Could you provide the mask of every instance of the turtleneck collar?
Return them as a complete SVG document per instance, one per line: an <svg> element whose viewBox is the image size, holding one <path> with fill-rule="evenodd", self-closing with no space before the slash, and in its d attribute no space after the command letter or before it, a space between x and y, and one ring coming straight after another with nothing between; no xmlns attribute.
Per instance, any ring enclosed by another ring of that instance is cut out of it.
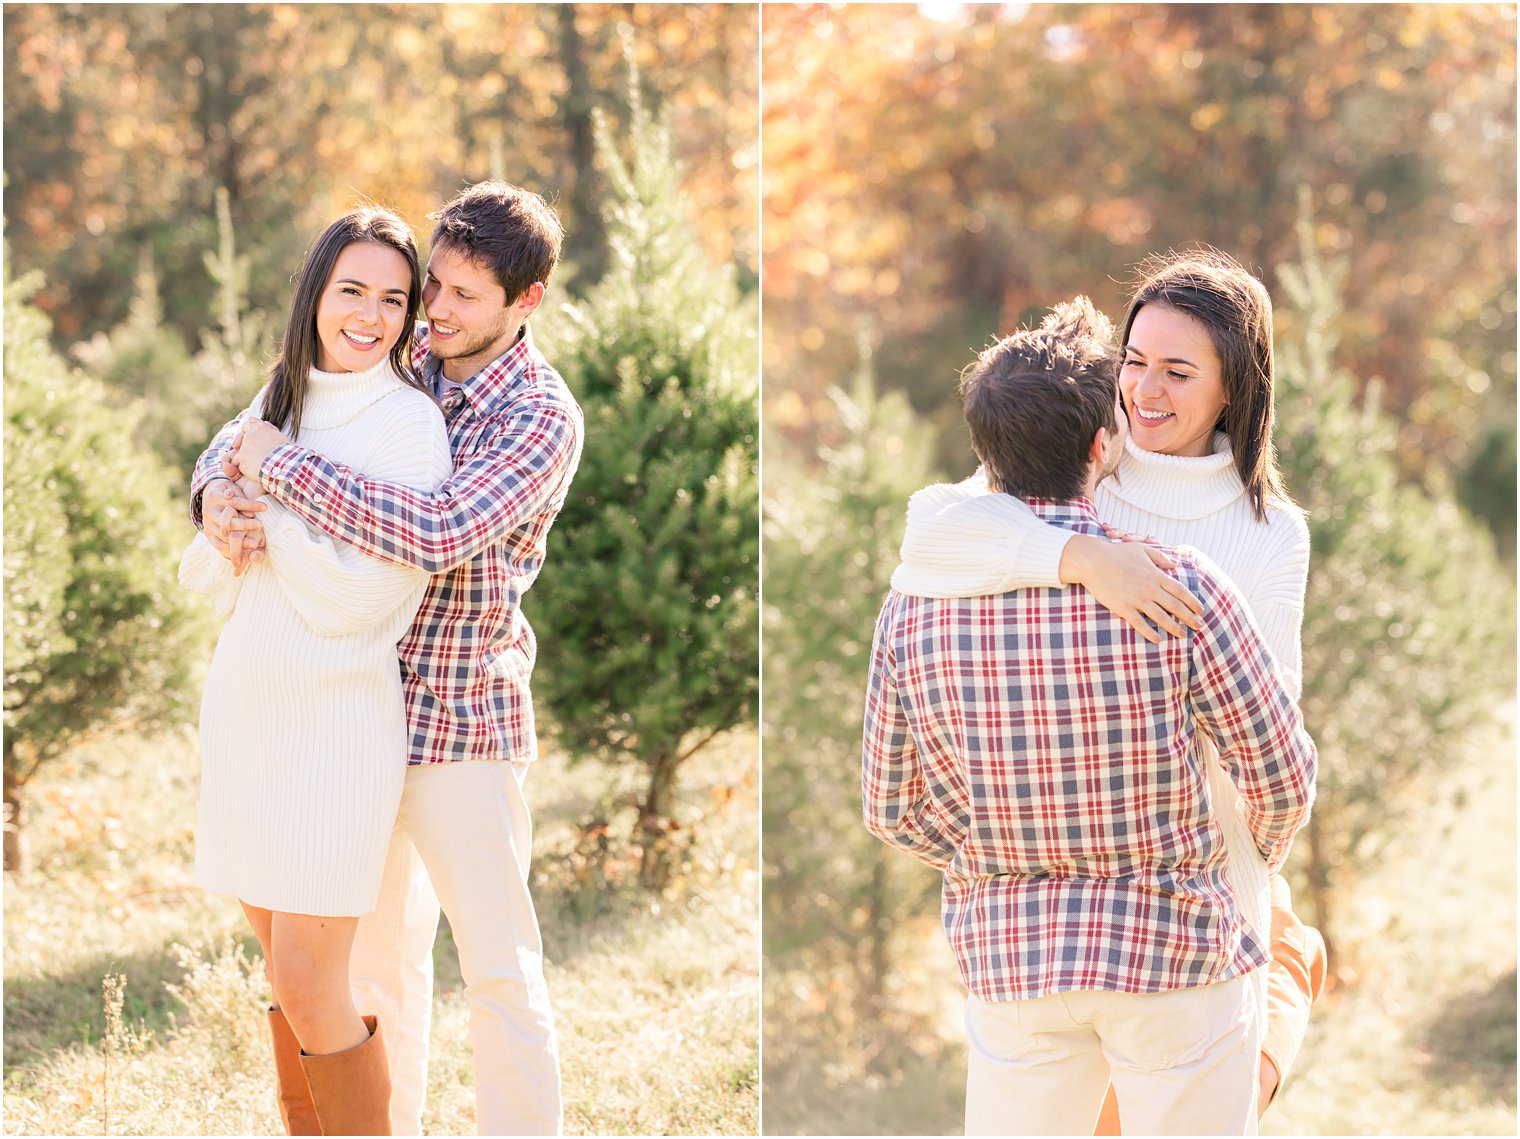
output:
<svg viewBox="0 0 1520 1139"><path fill-rule="evenodd" d="M1127 436L1117 478L1106 479L1100 486L1099 494L1107 494L1152 514L1180 520L1194 520L1218 513L1246 493L1234 464L1233 453L1228 437L1221 431L1213 436L1213 454L1201 457L1180 457L1142 450Z"/></svg>
<svg viewBox="0 0 1520 1139"><path fill-rule="evenodd" d="M302 415L302 428L323 429L336 427L353 419L381 397L404 385L395 373L388 356L363 372L327 372L312 367Z"/></svg>

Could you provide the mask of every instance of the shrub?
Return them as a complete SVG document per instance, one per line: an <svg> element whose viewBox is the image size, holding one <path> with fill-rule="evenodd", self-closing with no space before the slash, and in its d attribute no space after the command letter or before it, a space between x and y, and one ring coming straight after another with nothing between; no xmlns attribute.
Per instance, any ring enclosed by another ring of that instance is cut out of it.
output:
<svg viewBox="0 0 1520 1139"><path fill-rule="evenodd" d="M1278 446L1291 491L1309 513L1311 557L1303 634L1303 714L1320 751L1319 797L1296 857L1307 874L1316 920L1323 929L1333 924L1334 896L1351 884L1355 867L1381 848L1405 788L1455 763L1468 745L1468 731L1488 718L1513 679L1514 586L1498 562L1491 537L1451 499L1400 481L1394 456L1395 430L1378 409L1375 387L1358 401L1352 377L1334 365L1346 262L1320 260L1306 220L1300 227L1301 261L1278 270L1293 333L1279 340Z"/></svg>
<svg viewBox="0 0 1520 1139"><path fill-rule="evenodd" d="M892 1033L884 1025L904 1021L892 998L918 960L925 936L935 937L940 875L882 844L865 829L861 815L861 733L872 633L899 551L908 497L933 480L934 430L916 415L901 392L878 396L873 375L864 361L850 391L830 389L841 443L821 450L818 464L787 457L783 440L767 438L768 467L765 531L765 679L763 828L765 835L764 931L768 990L767 1047L775 1050L768 1091L784 1094L775 1081L809 1077L788 1063L804 1038L878 1040L877 1063L890 1063L909 1034Z"/></svg>
<svg viewBox="0 0 1520 1139"><path fill-rule="evenodd" d="M202 659L207 629L205 611L182 593L175 580L177 557L190 532L169 492L167 472L157 460L138 451L133 441L142 409L111 398L101 385L69 369L48 346L48 321L27 299L36 279L12 281L7 271L4 287L5 512L8 531L4 552L5 623L4 790L6 809L5 870L23 868L23 788L35 771L93 732L118 726L144 730L186 718L192 662Z"/></svg>

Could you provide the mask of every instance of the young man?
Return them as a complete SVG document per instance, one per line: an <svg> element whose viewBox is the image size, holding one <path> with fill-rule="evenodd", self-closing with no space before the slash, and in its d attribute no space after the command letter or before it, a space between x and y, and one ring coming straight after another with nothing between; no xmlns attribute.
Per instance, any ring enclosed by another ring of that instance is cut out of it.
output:
<svg viewBox="0 0 1520 1139"><path fill-rule="evenodd" d="M541 197L502 183L482 183L463 192L437 212L423 295L428 325L416 338L414 361L444 405L454 462L454 473L433 493L372 480L287 440L271 424L236 420L221 431L196 466L191 512L211 540L239 567L261 557L257 509L222 479L241 472L308 522L370 555L425 569L435 575L411 629L398 648L411 737L408 773L378 910L361 920L352 959L358 1005L386 1023L392 1082L392 1123L397 1133L420 1134L431 1006L432 948L441 903L456 940L469 1006L479 1132L483 1134L559 1134L562 1122L557 1047L542 966L542 946L528 883L531 825L521 786L537 749L529 682L537 647L519 604L543 565L547 533L567 494L582 451L583 415L564 383L534 346L526 319L540 304L562 242L560 222Z"/></svg>
<svg viewBox="0 0 1520 1139"><path fill-rule="evenodd" d="M1239 790L1260 854L1279 868L1312 803L1316 754L1245 605L1226 578L1196 551L1177 549L1175 576L1204 603L1200 630L1154 645L1080 589L1036 589L975 598L927 598L890 591L877 624L866 705L863 774L865 819L872 832L945 872L943 921L968 989L967 1134L1091 1134L1111 1077L1128 1134L1254 1134L1259 1025L1248 975L1268 957L1239 914L1224 877L1225 847L1194 741L1200 731L1213 736ZM1013 334L982 354L962 385L967 423L992 491L1016 494L1052 524L1103 537L1088 495L1117 464L1125 432L1111 327L1084 297L1056 308L1039 329Z"/></svg>

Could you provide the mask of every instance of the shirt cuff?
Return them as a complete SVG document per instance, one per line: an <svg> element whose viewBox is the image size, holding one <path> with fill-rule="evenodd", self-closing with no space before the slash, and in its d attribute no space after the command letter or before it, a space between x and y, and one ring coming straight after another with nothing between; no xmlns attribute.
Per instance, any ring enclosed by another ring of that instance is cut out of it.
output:
<svg viewBox="0 0 1520 1139"><path fill-rule="evenodd" d="M259 481L265 491L278 498L280 490L291 486L301 465L310 453L305 447L292 443L277 446L265 459L260 468Z"/></svg>
<svg viewBox="0 0 1520 1139"><path fill-rule="evenodd" d="M204 509L203 498L206 490L213 481L228 477L221 473L218 466L202 478L193 479L189 503L189 512L191 521L198 530L203 529L204 521L203 513Z"/></svg>

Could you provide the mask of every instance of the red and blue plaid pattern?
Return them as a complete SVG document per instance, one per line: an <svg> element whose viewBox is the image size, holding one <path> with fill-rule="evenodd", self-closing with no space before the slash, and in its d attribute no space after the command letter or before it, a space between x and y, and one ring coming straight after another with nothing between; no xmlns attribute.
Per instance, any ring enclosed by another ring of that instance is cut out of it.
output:
<svg viewBox="0 0 1520 1139"><path fill-rule="evenodd" d="M277 448L259 472L266 491L315 526L371 555L434 573L413 625L398 647L408 714L411 765L477 759L536 759L537 745L529 681L536 656L534 633L520 610L521 599L542 568L549 528L564 502L580 457L584 430L582 412L560 376L535 349L526 326L513 347L466 382L464 405L448 424L455 469L446 482L431 493L374 480L295 444ZM221 430L198 462L192 486L192 511L198 524L200 493L238 432L241 415ZM433 379L437 361L428 366L426 328L417 331L413 362Z"/></svg>
<svg viewBox="0 0 1520 1139"><path fill-rule="evenodd" d="M1317 754L1244 602L1219 570L1194 550L1179 548L1175 575L1204 602L1204 631L1152 646L1080 588L1025 590L978 598L931 599L890 592L877 623L865 712L863 786L865 822L876 835L944 871L943 922L968 989L986 1001L1028 999L1069 990L1161 991L1225 981L1265 964L1268 955L1243 921L1226 884L1223 830L1214 815L1195 730L1214 736L1237 784L1262 856L1279 868L1312 803ZM1078 532L1104 535L1088 499L1068 503L1030 502L1042 519Z"/></svg>

